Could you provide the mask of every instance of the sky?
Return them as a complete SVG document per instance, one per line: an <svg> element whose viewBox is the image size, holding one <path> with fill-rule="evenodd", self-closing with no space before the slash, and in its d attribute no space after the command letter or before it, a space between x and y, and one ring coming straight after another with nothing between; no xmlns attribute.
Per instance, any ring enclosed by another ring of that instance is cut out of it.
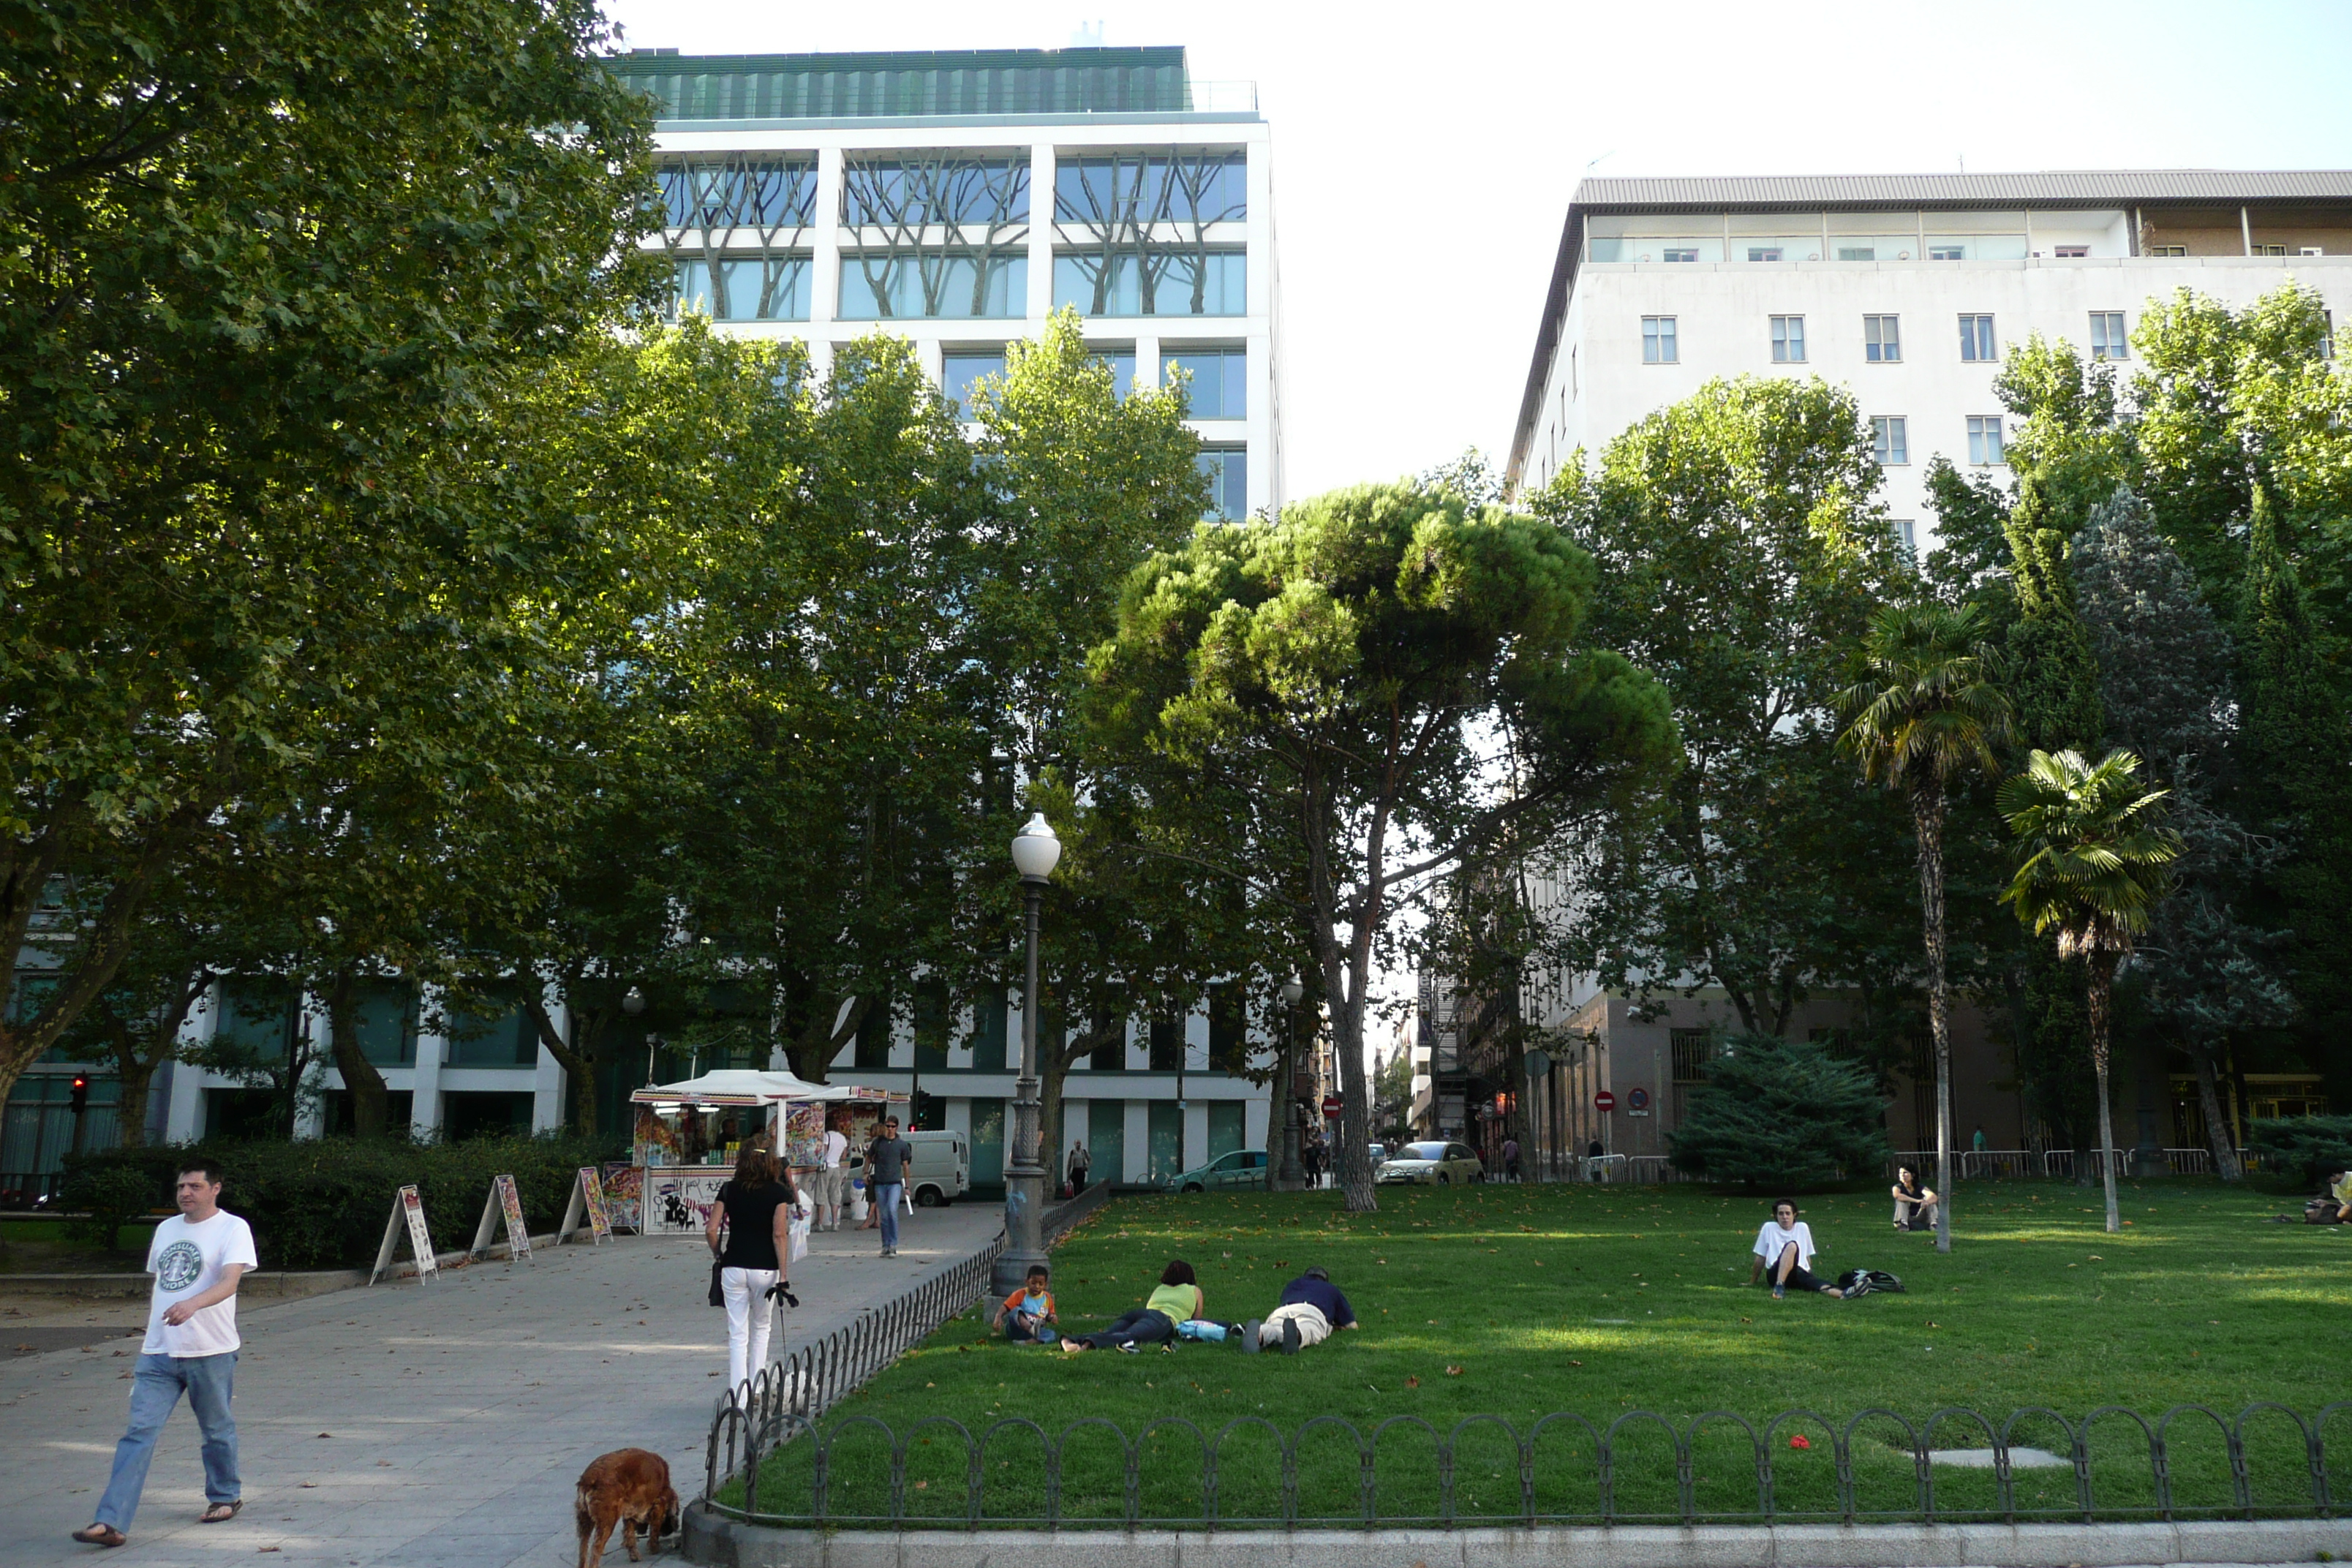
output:
<svg viewBox="0 0 2352 1568"><path fill-rule="evenodd" d="M715 53L1065 47L1095 25L1111 46L1186 45L1194 80L1253 80L1272 131L1288 495L1422 470L1475 445L1501 463L1507 453L1568 200L1581 175L1772 174L2181 167L2352 168L2352 3L1969 0L1969 4L1491 4L1310 5L1282 0L1140 5L915 0L852 6L782 5L772 0L607 0L627 46Z"/></svg>
<svg viewBox="0 0 2352 1568"><path fill-rule="evenodd" d="M1966 4L1497 4L1484 0L1314 6L1289 0L1197 0L1185 5L901 0L860 6L789 5L771 0L607 0L627 47L724 53L1067 47L1090 26L1110 46L1185 45L1195 81L1253 81L1272 130L1288 496L1421 471L1475 446L1505 461L1568 201L1581 176L1992 172L2101 168L2352 168L2352 2L1972 0ZM1410 975L1382 973L1377 994L1409 995Z"/></svg>

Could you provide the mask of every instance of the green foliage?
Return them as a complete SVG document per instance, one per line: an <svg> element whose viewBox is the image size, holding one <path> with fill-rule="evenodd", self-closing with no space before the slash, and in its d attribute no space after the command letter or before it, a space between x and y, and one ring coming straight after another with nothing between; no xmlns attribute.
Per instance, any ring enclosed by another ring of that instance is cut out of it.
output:
<svg viewBox="0 0 2352 1568"><path fill-rule="evenodd" d="M2248 1124L2246 1135L2249 1150L2263 1160L2267 1173L2280 1184L2305 1192L2319 1190L2332 1177L2352 1167L2352 1115L2257 1120Z"/></svg>
<svg viewBox="0 0 2352 1568"><path fill-rule="evenodd" d="M1775 378L1712 383L1684 402L1649 416L1608 445L1594 473L1567 469L1536 504L1596 561L1605 590L1595 601L1589 637L1652 671L1671 693L1686 764L1652 791L1585 818L1557 847L1580 893L1549 943L1558 963L1643 993L1684 984L1723 986L1745 1024L1779 1029L1810 988L1885 986L1916 961L1889 928L1910 902L1902 809L1864 788L1835 754L1829 710L1878 606L1906 584L1885 521L1867 430L1849 393L1819 382Z"/></svg>
<svg viewBox="0 0 2352 1568"><path fill-rule="evenodd" d="M532 1138L484 1138L451 1143L332 1138L296 1142L274 1141L152 1146L69 1157L61 1202L68 1210L111 1205L125 1216L173 1206L173 1184L181 1161L202 1154L219 1160L224 1169L222 1205L251 1224L262 1266L273 1269L326 1268L372 1263L400 1185L419 1185L435 1248L443 1252L469 1245L495 1174L510 1173L516 1178L527 1223L535 1235L559 1224L577 1167L625 1155L623 1144L560 1135Z"/></svg>
<svg viewBox="0 0 2352 1568"><path fill-rule="evenodd" d="M1706 1083L1690 1095L1680 1121L1666 1139L1676 1169L1708 1180L1790 1191L1877 1174L1888 1155L1884 1124L1885 1099L1869 1073L1820 1044L1785 1040L1769 1035L1742 1034L1730 1037L1710 1068Z"/></svg>

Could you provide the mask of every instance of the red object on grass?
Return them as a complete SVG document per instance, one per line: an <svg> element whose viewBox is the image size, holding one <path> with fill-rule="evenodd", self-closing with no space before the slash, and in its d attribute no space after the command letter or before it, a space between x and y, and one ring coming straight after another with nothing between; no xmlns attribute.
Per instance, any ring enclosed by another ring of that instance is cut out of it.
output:
<svg viewBox="0 0 2352 1568"><path fill-rule="evenodd" d="M1801 1434L1790 1436L1790 1447L1794 1449L1809 1449L1811 1446L1809 1439Z"/></svg>

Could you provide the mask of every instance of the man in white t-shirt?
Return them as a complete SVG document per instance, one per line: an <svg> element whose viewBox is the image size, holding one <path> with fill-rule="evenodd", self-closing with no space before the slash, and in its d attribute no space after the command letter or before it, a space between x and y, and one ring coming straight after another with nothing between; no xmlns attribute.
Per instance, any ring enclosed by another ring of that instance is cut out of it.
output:
<svg viewBox="0 0 2352 1568"><path fill-rule="evenodd" d="M816 1197L819 1212L815 1217L819 1229L838 1231L846 1197L846 1172L843 1163L849 1142L837 1126L829 1126L824 1138L824 1167Z"/></svg>
<svg viewBox="0 0 2352 1568"><path fill-rule="evenodd" d="M1789 1289L1823 1293L1842 1299L1843 1291L1808 1272L1816 1247L1808 1224L1799 1220L1797 1207L1790 1200L1781 1200L1774 1205L1773 1217L1761 1226L1753 1247L1750 1284L1769 1272L1773 1298L1780 1299Z"/></svg>
<svg viewBox="0 0 2352 1568"><path fill-rule="evenodd" d="M225 1523L242 1509L236 1429L231 1411L233 1373L241 1342L236 1328L236 1295L241 1277L257 1262L251 1231L244 1219L218 1208L222 1176L217 1165L200 1158L178 1173L175 1190L180 1214L157 1225L146 1267L155 1277L147 1333L135 1371L129 1428L118 1446L110 1479L90 1525L73 1533L76 1541L105 1546L124 1545L162 1428L184 1392L199 1424L208 1505L199 1522Z"/></svg>

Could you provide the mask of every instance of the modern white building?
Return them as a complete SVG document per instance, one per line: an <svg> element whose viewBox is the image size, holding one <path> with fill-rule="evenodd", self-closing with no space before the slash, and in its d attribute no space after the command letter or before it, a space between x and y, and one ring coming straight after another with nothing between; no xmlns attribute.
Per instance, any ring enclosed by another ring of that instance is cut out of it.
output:
<svg viewBox="0 0 2352 1568"><path fill-rule="evenodd" d="M1924 495L1927 464L1939 454L1961 468L2002 471L2006 422L1990 385L2007 351L2037 331L2098 358L2125 361L2147 301L2186 289L2241 307L2294 278L2341 312L2352 310L2352 172L2128 171L1996 174L1584 179L1569 206L1512 444L1507 477L1514 487L1538 487L1649 413L1685 397L1713 378L1751 374L1816 375L1853 389L1875 437L1889 510L1921 548L1930 545L1934 520Z"/></svg>
<svg viewBox="0 0 2352 1568"><path fill-rule="evenodd" d="M1283 500L1278 312L1270 129L1255 109L1255 84L1193 82L1181 47L834 55L693 56L647 49L616 59L614 70L658 100L657 157L669 226L657 242L676 261L679 300L732 333L805 339L821 372L836 344L881 330L910 340L950 398L1003 364L1005 342L1037 333L1051 312L1073 305L1122 383L1154 384L1179 364L1191 372L1192 414L1215 482L1214 513L1232 518L1278 507Z"/></svg>

